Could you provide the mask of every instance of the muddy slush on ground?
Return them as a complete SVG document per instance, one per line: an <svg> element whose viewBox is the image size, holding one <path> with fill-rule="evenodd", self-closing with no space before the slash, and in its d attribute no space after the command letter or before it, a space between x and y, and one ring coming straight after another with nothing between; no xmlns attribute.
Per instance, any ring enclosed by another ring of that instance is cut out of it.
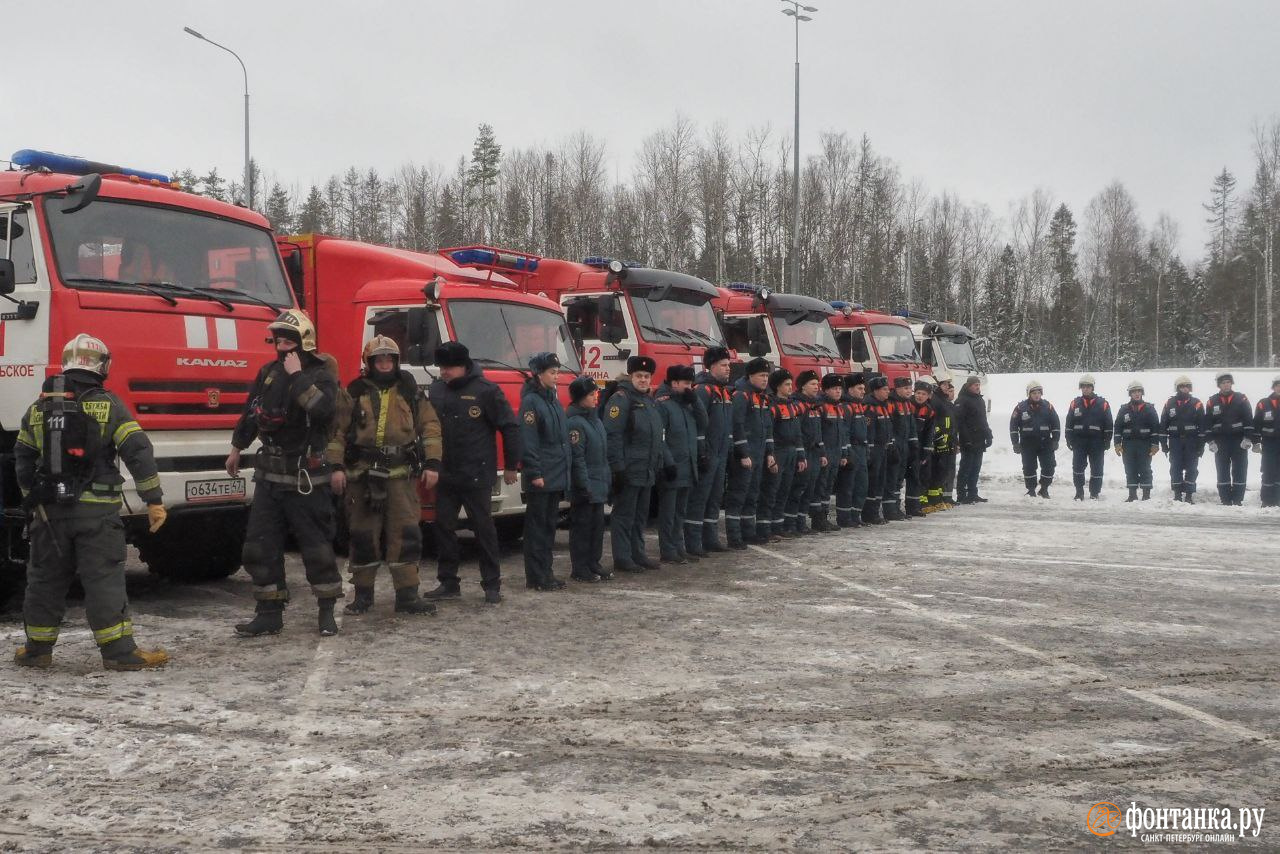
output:
<svg viewBox="0 0 1280 854"><path fill-rule="evenodd" d="M1009 483L989 503L871 530L822 535L552 593L526 591L517 550L503 559L505 604L484 606L474 564L465 567L464 597L426 618L396 617L388 577L380 576L376 610L343 618L339 637L317 637L314 605L295 555L288 562L293 595L282 636L237 640L230 627L253 610L248 576L200 586L167 585L131 564L130 587L137 633L143 646L163 645L175 658L156 673L103 673L78 603L73 604L50 672L28 672L5 661L0 850L117 850L387 851L654 847L773 850L1068 849L1105 845L1174 851L1188 845L1144 842L1124 827L1099 840L1086 824L1091 806L1266 808L1259 835L1239 838L1239 846L1280 849L1277 601L1280 596L1280 517L1252 508L1122 506L1114 490L1099 502L1015 498ZM556 573L567 577L567 534L561 531ZM2 625L11 647L21 642L21 624ZM424 561L424 590L432 586L433 566Z"/></svg>

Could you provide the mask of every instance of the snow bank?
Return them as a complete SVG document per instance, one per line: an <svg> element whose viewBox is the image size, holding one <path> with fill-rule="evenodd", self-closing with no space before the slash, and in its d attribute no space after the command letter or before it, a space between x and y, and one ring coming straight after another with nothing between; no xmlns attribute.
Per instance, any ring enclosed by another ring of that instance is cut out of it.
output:
<svg viewBox="0 0 1280 854"><path fill-rule="evenodd" d="M1034 378L1043 385L1046 399L1052 403L1064 422L1068 405L1078 394L1078 380L1083 372L1063 373L990 374L987 396L991 401L990 422L994 436L993 445L984 458L982 480L992 489L1021 489L1021 457L1013 452L1009 435L1009 419L1015 405L1026 397L1026 384ZM1160 407L1174 392L1174 380L1183 373L1191 379L1195 396L1205 402L1217 390L1213 378L1222 369L1186 369L1133 372L1094 372L1097 393L1110 402L1113 413L1129 398L1125 388L1134 378L1144 383L1146 400ZM1228 368L1235 378L1235 389L1248 397L1251 406L1270 393L1271 379L1280 374L1280 369ZM1069 497L1071 485L1071 455L1063 442L1057 455L1058 467L1055 477L1057 495ZM1207 451L1200 461L1199 490L1202 497L1216 503L1215 476L1212 457ZM1161 454L1153 459L1154 495L1169 498L1169 472L1167 458ZM1108 489L1124 486L1123 466L1119 457L1109 450L1105 470L1105 482ZM1247 502L1255 504L1260 457L1250 453Z"/></svg>

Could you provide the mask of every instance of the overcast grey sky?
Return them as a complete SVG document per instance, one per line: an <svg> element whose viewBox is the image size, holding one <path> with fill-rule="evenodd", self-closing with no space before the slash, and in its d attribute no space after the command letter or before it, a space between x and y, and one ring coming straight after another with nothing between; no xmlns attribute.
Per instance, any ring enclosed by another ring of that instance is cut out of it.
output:
<svg viewBox="0 0 1280 854"><path fill-rule="evenodd" d="M242 77L234 58L182 33L187 25L239 52L249 69L253 154L269 174L303 186L352 165L389 170L407 161L448 163L469 149L479 122L491 123L505 148L552 142L580 128L602 137L625 180L640 139L682 113L704 126L720 121L735 135L764 123L791 134L793 31L777 0L476 0L348 3L204 2L54 2L20 5L4 2L8 83L0 92L0 158L28 146L154 169L218 167L229 178L242 171ZM802 29L802 154L814 153L822 129L862 135L935 194L948 189L1005 217L1010 202L1042 185L1081 216L1088 199L1114 178L1125 181L1147 225L1166 210L1181 224L1184 256L1199 257L1204 239L1203 211L1213 176L1225 165L1237 174L1242 192L1252 184L1251 125L1280 112L1280 6L1273 0L807 0L821 9Z"/></svg>

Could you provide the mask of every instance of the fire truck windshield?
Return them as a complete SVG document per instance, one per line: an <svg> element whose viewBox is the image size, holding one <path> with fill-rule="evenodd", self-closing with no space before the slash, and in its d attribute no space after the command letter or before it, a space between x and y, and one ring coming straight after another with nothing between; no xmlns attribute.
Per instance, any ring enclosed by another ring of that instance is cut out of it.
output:
<svg viewBox="0 0 1280 854"><path fill-rule="evenodd" d="M241 223L172 208L100 199L75 213L65 214L60 209L65 200L50 198L46 204L46 215L60 279L73 287L110 288L164 284L204 290L224 301L267 302L275 307L293 305L293 298L284 277L274 240L268 231Z"/></svg>
<svg viewBox="0 0 1280 854"><path fill-rule="evenodd" d="M527 369L529 357L541 352L555 352L564 367L576 372L581 372L581 363L564 317L557 312L529 305L488 300L451 299L446 304L456 340L468 347L472 358L483 366Z"/></svg>
<svg viewBox="0 0 1280 854"><path fill-rule="evenodd" d="M679 289L673 289L667 297L652 300L641 293L632 293L632 304L642 336L645 340L656 343L675 342L700 346L723 346L723 338L710 303L700 294L690 294L690 301L681 300Z"/></svg>
<svg viewBox="0 0 1280 854"><path fill-rule="evenodd" d="M775 316L775 326L783 353L787 355L839 358L836 340L826 319L817 315L807 315L797 322L789 323L784 316Z"/></svg>
<svg viewBox="0 0 1280 854"><path fill-rule="evenodd" d="M958 341L950 339L940 338L934 340L934 344L939 350L944 359L948 369L973 372L978 370L976 358L971 343L966 340Z"/></svg>
<svg viewBox="0 0 1280 854"><path fill-rule="evenodd" d="M879 323L870 325L880 359L886 361L908 362L918 360L914 339L909 327L886 323Z"/></svg>

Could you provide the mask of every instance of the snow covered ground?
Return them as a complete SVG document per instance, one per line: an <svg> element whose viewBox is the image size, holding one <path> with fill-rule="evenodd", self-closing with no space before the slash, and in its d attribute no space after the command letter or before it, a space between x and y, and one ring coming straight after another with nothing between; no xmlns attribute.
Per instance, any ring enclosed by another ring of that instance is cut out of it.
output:
<svg viewBox="0 0 1280 854"><path fill-rule="evenodd" d="M1026 397L1026 383L1034 378L1044 386L1045 396L1055 407L1064 421L1068 405L1078 394L1078 380L1083 372L1064 373L994 374L989 376L988 396L992 402L990 421L994 436L993 446L985 456L982 473L984 490L1022 490L1021 457L1013 452L1009 437L1009 420L1014 406ZM1214 379L1219 369L1190 369L1134 372L1094 372L1097 393L1111 403L1113 412L1129 398L1126 389L1132 379L1144 382L1147 401L1159 406L1174 394L1174 379L1185 373L1193 382L1193 395L1205 402L1216 390ZM1280 369L1229 368L1235 379L1235 389L1247 396L1252 406L1271 392L1271 379L1280 374ZM1157 502L1178 507L1170 494L1168 460L1163 454L1153 458L1154 492L1149 507ZM1120 458L1109 451L1105 468L1105 497L1121 501L1125 478ZM1058 468L1055 478L1058 497L1071 495L1071 454L1063 443L1057 455ZM1199 491L1209 501L1204 505L1216 504L1215 479L1212 456L1206 451L1200 462ZM1257 497L1259 457L1250 453L1248 488L1245 510L1261 514ZM1208 512L1198 505L1188 510Z"/></svg>

